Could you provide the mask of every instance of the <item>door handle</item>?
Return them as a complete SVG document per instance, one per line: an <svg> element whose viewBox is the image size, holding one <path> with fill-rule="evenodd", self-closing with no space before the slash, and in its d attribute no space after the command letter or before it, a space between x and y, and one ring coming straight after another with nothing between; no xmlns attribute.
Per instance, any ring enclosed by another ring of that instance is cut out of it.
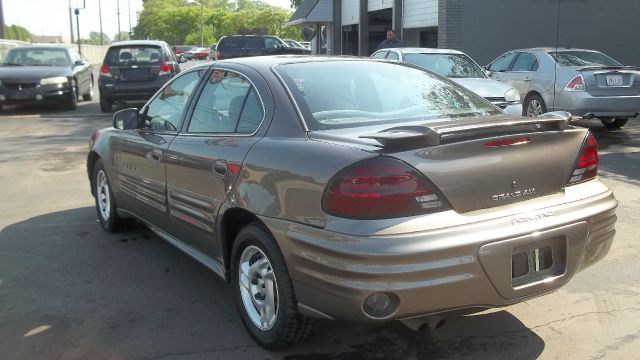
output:
<svg viewBox="0 0 640 360"><path fill-rule="evenodd" d="M222 159L221 159L214 161L214 171L218 174L222 176L225 176L227 172L227 161Z"/></svg>
<svg viewBox="0 0 640 360"><path fill-rule="evenodd" d="M147 157L149 160L158 162L162 161L163 155L163 154L162 150L157 149L153 149L151 152L147 153Z"/></svg>

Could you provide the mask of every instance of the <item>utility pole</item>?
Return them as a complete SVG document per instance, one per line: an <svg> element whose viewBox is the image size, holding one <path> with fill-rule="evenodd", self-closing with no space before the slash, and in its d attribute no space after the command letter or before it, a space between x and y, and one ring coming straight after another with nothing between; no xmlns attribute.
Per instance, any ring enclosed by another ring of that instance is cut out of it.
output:
<svg viewBox="0 0 640 360"><path fill-rule="evenodd" d="M69 12L69 16L70 32L70 40L72 44L76 41L74 41L73 22L73 17L72 13L71 0L68 0L69 9L68 7Z"/></svg>
<svg viewBox="0 0 640 360"><path fill-rule="evenodd" d="M104 45L103 31L102 22L101 4L101 0L98 0L99 10L99 17L100 35L100 45Z"/></svg>
<svg viewBox="0 0 640 360"><path fill-rule="evenodd" d="M118 27L118 32L117 36L119 41L123 40L120 37L121 32L120 15L120 10L119 1L121 0L116 0L117 5L117 9Z"/></svg>
<svg viewBox="0 0 640 360"><path fill-rule="evenodd" d="M0 0L0 39L4 39L5 37L4 27L5 27L4 19L3 14L3 9L2 0Z"/></svg>
<svg viewBox="0 0 640 360"><path fill-rule="evenodd" d="M131 39L132 30L131 25L131 15L130 0L128 0L128 15L129 33L129 39Z"/></svg>

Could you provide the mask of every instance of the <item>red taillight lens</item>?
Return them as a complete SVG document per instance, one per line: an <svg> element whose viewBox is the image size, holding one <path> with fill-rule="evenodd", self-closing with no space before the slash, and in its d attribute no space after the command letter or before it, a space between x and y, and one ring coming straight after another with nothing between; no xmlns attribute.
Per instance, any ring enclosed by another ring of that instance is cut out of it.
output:
<svg viewBox="0 0 640 360"><path fill-rule="evenodd" d="M564 90L567 91L583 91L586 89L585 86L584 79L581 75L577 75L567 84Z"/></svg>
<svg viewBox="0 0 640 360"><path fill-rule="evenodd" d="M578 161L569 181L569 185L585 181L596 176L599 161L598 150L598 145L593 135L589 132L586 140L582 147Z"/></svg>
<svg viewBox="0 0 640 360"><path fill-rule="evenodd" d="M103 76L108 77L112 77L112 75L109 68L107 64L102 64L101 68L100 69L100 74Z"/></svg>
<svg viewBox="0 0 640 360"><path fill-rule="evenodd" d="M159 72L159 75L164 75L171 74L172 70L171 65L169 62L163 62L161 66L161 68Z"/></svg>
<svg viewBox="0 0 640 360"><path fill-rule="evenodd" d="M323 210L329 214L340 217L362 219L379 219L418 215L446 210L448 206L442 197L435 191L433 186L417 170L398 160L385 157L378 157L360 162L343 169L334 177L325 191L323 199Z"/></svg>

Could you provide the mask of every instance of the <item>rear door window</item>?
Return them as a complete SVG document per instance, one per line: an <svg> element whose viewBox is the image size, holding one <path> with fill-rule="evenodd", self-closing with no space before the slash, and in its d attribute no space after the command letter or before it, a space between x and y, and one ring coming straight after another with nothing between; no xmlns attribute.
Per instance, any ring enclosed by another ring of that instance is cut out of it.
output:
<svg viewBox="0 0 640 360"><path fill-rule="evenodd" d="M220 42L218 46L218 50L226 51L231 50L238 50L242 49L244 40L242 37L228 37L226 38L225 38Z"/></svg>
<svg viewBox="0 0 640 360"><path fill-rule="evenodd" d="M248 37L246 41L246 46L244 46L248 49L262 49L263 47L263 39L258 37Z"/></svg>
<svg viewBox="0 0 640 360"><path fill-rule="evenodd" d="M530 53L520 53L520 54L513 65L511 71L518 72L516 71L523 72L533 71L537 70L538 65L537 64L537 60L536 56Z"/></svg>
<svg viewBox="0 0 640 360"><path fill-rule="evenodd" d="M387 60L399 60L399 58L398 54L393 51L391 51L388 53Z"/></svg>

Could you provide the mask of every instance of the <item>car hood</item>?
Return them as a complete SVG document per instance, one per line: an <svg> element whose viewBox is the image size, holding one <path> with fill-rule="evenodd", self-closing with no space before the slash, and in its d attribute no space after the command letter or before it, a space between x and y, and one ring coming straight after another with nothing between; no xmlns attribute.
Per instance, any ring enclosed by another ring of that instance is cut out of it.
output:
<svg viewBox="0 0 640 360"><path fill-rule="evenodd" d="M485 98L491 98L504 97L505 93L512 87L502 82L490 79L474 78L452 78L450 79L474 92L479 95Z"/></svg>
<svg viewBox="0 0 640 360"><path fill-rule="evenodd" d="M7 81L22 81L39 80L44 78L62 76L70 76L72 72L69 67L55 66L0 66L0 80Z"/></svg>

